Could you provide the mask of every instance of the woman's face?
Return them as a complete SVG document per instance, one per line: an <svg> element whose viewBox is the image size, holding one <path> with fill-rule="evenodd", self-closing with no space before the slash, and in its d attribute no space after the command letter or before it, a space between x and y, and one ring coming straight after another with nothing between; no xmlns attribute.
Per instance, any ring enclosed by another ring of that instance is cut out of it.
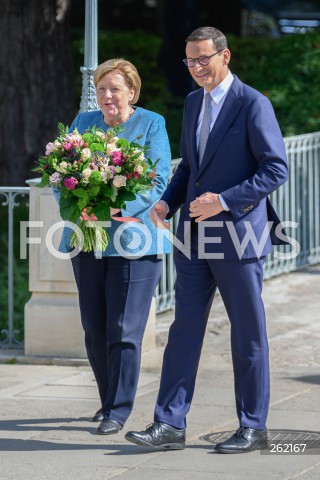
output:
<svg viewBox="0 0 320 480"><path fill-rule="evenodd" d="M96 89L98 104L106 120L107 119L117 121L124 121L130 111L130 103L134 96L134 89L130 89L127 85L123 76L118 69L103 76L97 84Z"/></svg>

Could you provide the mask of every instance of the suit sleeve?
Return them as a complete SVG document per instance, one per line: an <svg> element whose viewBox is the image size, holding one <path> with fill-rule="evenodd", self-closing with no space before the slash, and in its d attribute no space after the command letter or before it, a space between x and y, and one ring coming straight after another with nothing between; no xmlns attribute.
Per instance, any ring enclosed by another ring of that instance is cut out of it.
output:
<svg viewBox="0 0 320 480"><path fill-rule="evenodd" d="M221 195L226 203L235 219L240 218L258 205L260 201L282 185L288 179L288 170L286 153L282 135L271 104L267 97L261 96L253 102L248 112L247 131L250 147L257 164L257 170L253 176L234 186L222 192Z"/></svg>
<svg viewBox="0 0 320 480"><path fill-rule="evenodd" d="M187 157L185 135L186 130L185 126L186 112L187 100L186 100L183 119L182 127L182 131L180 145L181 156L182 158L167 188L162 197L162 200L166 201L169 207L169 211L166 218L169 219L173 217L174 215L183 204L185 202L187 191L190 175L190 166Z"/></svg>

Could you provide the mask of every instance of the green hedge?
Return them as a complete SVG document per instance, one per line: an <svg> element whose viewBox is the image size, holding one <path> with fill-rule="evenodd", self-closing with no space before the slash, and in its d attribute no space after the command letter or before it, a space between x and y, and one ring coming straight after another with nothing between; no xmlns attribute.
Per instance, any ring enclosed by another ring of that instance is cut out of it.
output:
<svg viewBox="0 0 320 480"><path fill-rule="evenodd" d="M320 67L320 30L302 34L290 35L275 39L260 37L228 37L230 49L232 53L230 68L241 80L262 92L269 98L273 105L284 137L320 130ZM166 87L166 80L157 67L157 58L161 42L159 37L143 31L133 31L119 32L112 31L99 33L99 63L109 58L122 56L131 61L136 65L142 78L142 90L139 104L156 111L165 116L170 139L173 157L179 156L179 146L183 100L170 97ZM82 31L74 32L73 43L78 96L80 99L81 81L79 69L83 61L84 44Z"/></svg>
<svg viewBox="0 0 320 480"><path fill-rule="evenodd" d="M311 132L320 130L320 30L304 34L288 35L279 39L259 38L230 38L229 45L232 52L231 68L241 79L266 95L273 104L283 135L288 136Z"/></svg>

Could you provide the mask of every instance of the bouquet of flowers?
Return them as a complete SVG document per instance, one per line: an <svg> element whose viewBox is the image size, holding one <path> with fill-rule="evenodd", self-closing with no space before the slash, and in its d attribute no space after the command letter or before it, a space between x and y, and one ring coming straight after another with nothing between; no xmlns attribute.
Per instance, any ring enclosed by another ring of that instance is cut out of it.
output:
<svg viewBox="0 0 320 480"><path fill-rule="evenodd" d="M43 187L49 185L60 191L60 214L62 219L78 225L74 230L70 238L70 245L86 252L97 250L101 251L105 250L108 244L108 236L105 229L99 225L99 221L104 222L110 220L110 208L125 209L126 202L134 200L137 195L152 189L155 185L156 169L157 160L154 164L146 154L147 147L142 147L135 141L131 142L117 136L119 128L110 129L106 132L98 128L89 128L85 133L81 134L75 129L71 134L66 126L59 123L59 135L54 141L47 144L45 156L40 157L33 171L42 173L42 178L39 187ZM98 221L88 221L81 218L84 210L88 216L94 215Z"/></svg>

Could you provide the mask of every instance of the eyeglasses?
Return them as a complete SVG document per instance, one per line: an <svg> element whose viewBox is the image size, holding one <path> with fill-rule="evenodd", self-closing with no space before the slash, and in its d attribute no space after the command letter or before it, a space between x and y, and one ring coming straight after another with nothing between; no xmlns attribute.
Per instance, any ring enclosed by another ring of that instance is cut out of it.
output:
<svg viewBox="0 0 320 480"><path fill-rule="evenodd" d="M209 64L211 57L212 57L223 51L221 50L209 56L208 55L204 55L197 58L186 58L182 60L187 67L192 68L196 65L196 61L197 62L202 66L205 66Z"/></svg>

